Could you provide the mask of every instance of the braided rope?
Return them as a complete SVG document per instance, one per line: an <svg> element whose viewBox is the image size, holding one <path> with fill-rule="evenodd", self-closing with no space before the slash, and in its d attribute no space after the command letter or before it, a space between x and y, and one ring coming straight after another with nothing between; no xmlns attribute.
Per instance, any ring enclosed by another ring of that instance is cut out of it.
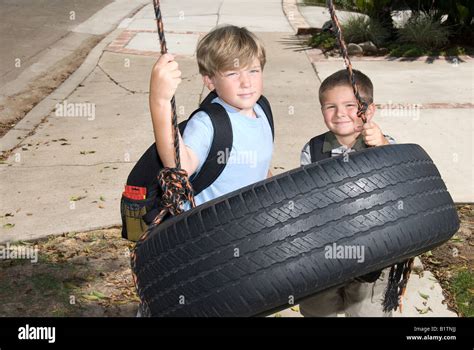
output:
<svg viewBox="0 0 474 350"><path fill-rule="evenodd" d="M181 168L179 148L179 141L178 126L176 109L175 96L173 96L171 101L172 113L172 118L173 134L175 153L175 160L176 168ZM161 54L165 54L168 52L166 42L163 23L159 0L153 0L156 22L157 20L157 27L159 39L161 50Z"/></svg>
<svg viewBox="0 0 474 350"><path fill-rule="evenodd" d="M360 96L359 92L352 69L352 65L349 57L346 44L343 37L342 30L341 26L337 17L334 5L332 0L327 0L327 4L331 18L335 28L335 35L339 45L342 58L343 58L345 66L347 70L349 79L351 83L355 97L357 98L358 103L358 107L357 116L362 119L363 123L366 123L367 120L365 114L367 110L368 106L367 102Z"/></svg>
<svg viewBox="0 0 474 350"><path fill-rule="evenodd" d="M133 280L139 297L141 301L140 309L143 317L147 317L151 316L151 311L139 287L136 272L137 252L142 243L149 237L150 233L156 226L160 224L168 213L174 216L183 212L183 207L186 201L190 202L192 208L195 208L194 193L187 172L181 168L179 137L178 120L176 110L175 96L170 100L172 112L172 125L175 161L175 168L166 167L161 170L157 176L159 185L161 186L163 192L160 203L160 211L144 233L139 239L131 253L131 264ZM156 22L157 20L157 28L161 50L161 54L167 53L167 48L162 17L159 0L153 0Z"/></svg>
<svg viewBox="0 0 474 350"><path fill-rule="evenodd" d="M405 293L407 284L414 264L414 257L392 266L390 271L389 280L385 294L383 305L384 311L389 312L387 311L395 310L400 306L400 313L402 310L402 297ZM352 86L354 94L358 102L358 107L357 116L362 119L363 123L367 122L365 114L367 110L368 106L367 102L360 96L353 72L352 65L347 51L347 47L343 37L342 29L336 14L335 8L332 0L327 0L326 2L334 27L335 35L338 42L343 60L348 73L349 80Z"/></svg>
<svg viewBox="0 0 474 350"><path fill-rule="evenodd" d="M400 312L402 312L402 308L403 306L402 301L402 297L404 296L410 275L414 265L414 257L413 257L405 261L405 265L403 269L403 277L400 283L400 289L399 298L398 303L399 301Z"/></svg>

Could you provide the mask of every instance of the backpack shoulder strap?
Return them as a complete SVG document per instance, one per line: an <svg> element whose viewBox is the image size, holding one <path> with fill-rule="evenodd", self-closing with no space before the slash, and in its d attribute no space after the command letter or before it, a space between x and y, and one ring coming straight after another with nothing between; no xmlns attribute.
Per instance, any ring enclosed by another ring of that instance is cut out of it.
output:
<svg viewBox="0 0 474 350"><path fill-rule="evenodd" d="M218 96L215 90L212 90L203 100L200 104L200 107L203 106L211 104L213 99L214 99Z"/></svg>
<svg viewBox="0 0 474 350"><path fill-rule="evenodd" d="M312 163L325 159L332 157L330 152L323 153L323 146L326 134L325 132L324 134L322 134L312 138L309 143L310 147L311 161Z"/></svg>
<svg viewBox="0 0 474 350"><path fill-rule="evenodd" d="M204 104L189 117L188 122L197 112L204 111L209 115L213 128L213 140L207 157L199 173L191 180L193 187L195 196L211 185L215 181L225 168L227 161L227 156L231 151L233 143L233 136L231 122L229 117L224 107L216 103L210 103L204 105ZM184 131L185 124L183 124L183 129Z"/></svg>
<svg viewBox="0 0 474 350"><path fill-rule="evenodd" d="M274 125L273 116L270 104L266 97L262 95L258 101L257 102L263 110L266 116L270 126L272 132L272 136L274 140Z"/></svg>

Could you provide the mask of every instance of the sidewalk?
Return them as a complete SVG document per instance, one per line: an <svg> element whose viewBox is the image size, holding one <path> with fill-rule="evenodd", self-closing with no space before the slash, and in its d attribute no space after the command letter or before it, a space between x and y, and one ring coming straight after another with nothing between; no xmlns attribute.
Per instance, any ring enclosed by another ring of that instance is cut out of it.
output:
<svg viewBox="0 0 474 350"><path fill-rule="evenodd" d="M22 140L0 167L1 189L4 198L0 203L0 242L37 239L48 235L83 231L120 225L119 203L122 189L127 176L136 161L154 140L148 106L148 88L151 69L158 56L158 43L152 6L147 5L131 17L126 19L92 51L84 64L59 88L38 106L18 125L19 129L40 123L31 135ZM268 61L264 74L264 92L271 102L276 126L276 133L272 172L277 174L299 166L299 153L304 143L311 137L324 130L317 94L321 79L343 65L340 61L316 62L305 51L297 50L298 44L293 34L293 18L300 19L298 12L289 21L283 12L281 0L268 0L258 2L230 0L220 1L205 0L189 6L185 0L162 1L162 9L169 51L176 54L184 80L178 89L176 98L180 119L188 116L197 106L206 93L198 72L194 54L196 43L201 36L217 24L228 23L245 26L254 31L265 43ZM415 73L399 74L396 62L381 61L375 63L355 62L356 68L369 71L380 91L376 98L382 102L389 98L398 103L418 101L401 98L413 96L415 90L383 88L390 81L401 87L403 77ZM432 296L429 301L433 316L456 315L441 304L442 294L438 284L428 279L418 279L415 274L409 282L405 316L420 316L412 306L423 301L419 297L416 285ZM400 142L415 141L425 146L442 170L446 168L436 149L442 145L431 137L425 141L414 138L420 136L420 130L406 130L407 119L387 120L380 117L379 122ZM458 141L459 165L469 154L469 141L464 136L472 128L461 113L453 117L459 124L454 124L461 133L453 135ZM2 151L19 143L17 130L12 130L1 139ZM71 116L59 116L52 110L57 102L64 108L80 108ZM459 103L468 99L468 90L465 86L459 94ZM465 64L460 66L458 79L467 74ZM439 110L430 111L441 122ZM287 316L299 316L298 312L286 311ZM424 114L417 125L427 124ZM415 63L414 71L422 67L424 63ZM422 77L426 86L432 80ZM430 95L426 95L425 101L430 102ZM453 95L446 95L447 102ZM443 137L442 129L436 129ZM387 64L394 68L386 69ZM460 173L469 176L467 171Z"/></svg>
<svg viewBox="0 0 474 350"><path fill-rule="evenodd" d="M400 143L418 143L425 149L435 162L455 202L460 203L474 203L474 172L473 168L474 150L473 138L474 128L473 110L474 106L474 59L465 56L461 60L452 58L441 58L430 60L425 57L412 61L406 60L364 57L352 57L353 67L367 74L374 83L374 99L379 109L374 120L381 125L385 133L391 135ZM343 68L342 61L337 58L326 59L318 50L310 50L308 54L313 64L318 77L321 81L334 72ZM330 17L327 8L316 6L303 6L300 3L299 8L306 22L301 25L321 28ZM357 14L346 11L337 11L338 18L342 21Z"/></svg>
<svg viewBox="0 0 474 350"><path fill-rule="evenodd" d="M0 167L2 192L7 200L0 202L0 213L13 215L1 219L0 242L34 239L48 235L96 229L120 224L119 201L125 180L134 163L154 140L147 97L150 72L158 54L158 38L154 28L154 12L151 5L147 5L132 18L127 19L92 52L85 64L45 101L36 107L37 120L25 118L16 128L37 123L44 117L48 118L36 128L35 133L22 141L20 145ZM184 79L177 93L176 99L181 118L187 116L196 108L205 91L198 72L194 52L198 37L219 23L232 22L254 28L266 44L269 64L265 69L265 94L271 99L277 125L275 155L273 160L274 174L299 166L299 152L305 140L314 133L312 112L318 108L314 97L318 87L318 82L304 53L290 50L292 30L282 12L280 0L273 0L260 7L255 7L253 2L225 1L220 5L215 1L202 1L180 17L180 9L187 9L185 1L164 1L162 9L170 52L177 54ZM58 102L64 107L85 105L95 112L95 116L62 117L48 111ZM2 144L15 144L18 130L12 130L2 138ZM296 121L303 131L296 138L292 131ZM252 16L235 16L245 10L252 10ZM298 83L300 88L290 90L285 87Z"/></svg>

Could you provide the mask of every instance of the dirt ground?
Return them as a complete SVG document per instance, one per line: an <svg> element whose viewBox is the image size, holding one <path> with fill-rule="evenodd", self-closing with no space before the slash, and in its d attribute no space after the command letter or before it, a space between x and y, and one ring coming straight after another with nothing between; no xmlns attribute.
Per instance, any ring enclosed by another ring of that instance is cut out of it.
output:
<svg viewBox="0 0 474 350"><path fill-rule="evenodd" d="M474 317L474 239L473 235L474 227L474 205L460 205L458 208L458 213L461 220L461 226L457 233L446 243L429 252L424 254L420 257L423 263L424 268L432 272L441 284L446 300L448 307L460 316Z"/></svg>
<svg viewBox="0 0 474 350"><path fill-rule="evenodd" d="M0 137L4 135L30 111L34 107L60 85L83 63L91 49L95 46L102 40L104 36L95 36L86 40L75 50L69 55L58 62L53 67L30 83L27 89L11 96L6 96L0 103Z"/></svg>
<svg viewBox="0 0 474 350"><path fill-rule="evenodd" d="M22 248L38 248L38 262L34 263L25 259L0 260L0 316L135 316L138 304L138 300L131 277L129 253L134 244L120 238L120 228L110 229L58 236L34 242L16 242L14 246ZM474 226L474 205L458 206L458 211L462 221L460 230L449 242L421 256L425 269L432 271L439 280L444 291L449 307L460 315L473 316L473 307L474 283L473 279L474 241L472 234Z"/></svg>
<svg viewBox="0 0 474 350"><path fill-rule="evenodd" d="M0 261L0 301L0 315L5 316L135 316L138 302L130 271L130 251L134 244L120 238L120 228L118 228L74 234L68 234L35 242L23 242L15 243L25 246L38 247L38 263L24 259Z"/></svg>

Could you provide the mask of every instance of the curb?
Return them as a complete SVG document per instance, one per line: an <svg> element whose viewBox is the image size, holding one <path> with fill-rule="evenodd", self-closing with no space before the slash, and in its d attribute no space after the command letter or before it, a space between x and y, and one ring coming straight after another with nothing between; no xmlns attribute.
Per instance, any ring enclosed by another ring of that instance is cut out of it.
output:
<svg viewBox="0 0 474 350"><path fill-rule="evenodd" d="M294 29L295 33L298 33L299 29L306 29L310 28L310 26L299 10L298 5L298 0L282 0L282 8L285 15L292 28Z"/></svg>

